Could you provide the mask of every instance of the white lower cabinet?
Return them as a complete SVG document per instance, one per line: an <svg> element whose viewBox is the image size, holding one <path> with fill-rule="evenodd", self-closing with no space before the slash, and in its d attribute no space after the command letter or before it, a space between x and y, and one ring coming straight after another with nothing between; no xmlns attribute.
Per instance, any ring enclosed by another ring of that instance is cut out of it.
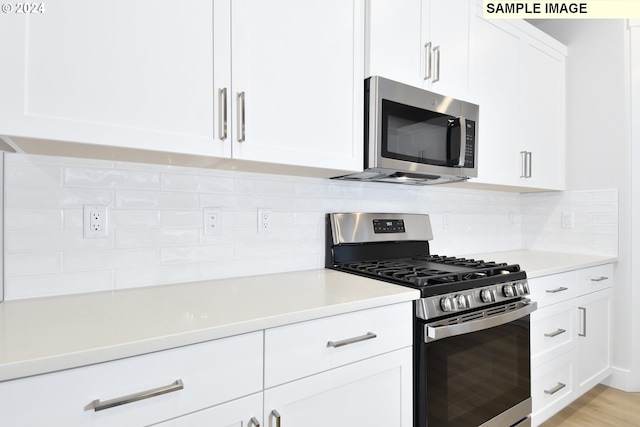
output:
<svg viewBox="0 0 640 427"><path fill-rule="evenodd" d="M611 373L611 322L611 289L606 289L577 298L578 318L578 354L582 356L578 358L577 368L578 394L584 393L599 383Z"/></svg>
<svg viewBox="0 0 640 427"><path fill-rule="evenodd" d="M529 280L532 297L538 304L538 310L533 313L531 319L532 394L533 406L532 422L534 426L539 425L610 375L611 371L611 287L613 283L613 264L608 264Z"/></svg>
<svg viewBox="0 0 640 427"><path fill-rule="evenodd" d="M144 426L171 419L262 391L263 355L263 331L236 336L124 359L10 381L0 382L0 411L3 426ZM142 399L140 393L149 393ZM155 393L161 388L165 393Z"/></svg>
<svg viewBox="0 0 640 427"><path fill-rule="evenodd" d="M277 419L284 425L313 427L318 426L347 427L359 425L376 425L392 427L412 427L412 303L403 303L366 310L265 330L265 385L264 418L265 426L279 426Z"/></svg>
<svg viewBox="0 0 640 427"><path fill-rule="evenodd" d="M412 351L410 346L396 351L371 358L285 384L265 391L264 410L265 426L279 426L276 419L280 418L282 425L316 427L383 426L412 427Z"/></svg>
<svg viewBox="0 0 640 427"><path fill-rule="evenodd" d="M10 426L135 426L192 427L209 425L219 427L238 427L279 426L276 416L287 426L326 426L383 425L387 427L412 427L412 302L405 302L337 315L123 359L30 377L0 382L0 424Z"/></svg>
<svg viewBox="0 0 640 427"><path fill-rule="evenodd" d="M154 425L161 427L199 427L206 426L229 427L257 427L261 425L263 402L263 393L257 393L252 395L242 398L210 408L186 415Z"/></svg>

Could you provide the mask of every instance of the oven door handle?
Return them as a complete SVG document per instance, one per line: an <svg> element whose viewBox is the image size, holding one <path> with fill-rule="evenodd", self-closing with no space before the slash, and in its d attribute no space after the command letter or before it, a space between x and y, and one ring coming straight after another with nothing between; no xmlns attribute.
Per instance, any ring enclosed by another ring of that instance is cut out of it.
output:
<svg viewBox="0 0 640 427"><path fill-rule="evenodd" d="M426 324L424 327L424 337L426 343L454 336L478 331L512 322L528 315L537 309L537 303L529 300L525 300L520 303L524 306L512 311L462 323L443 326L438 326L438 323Z"/></svg>

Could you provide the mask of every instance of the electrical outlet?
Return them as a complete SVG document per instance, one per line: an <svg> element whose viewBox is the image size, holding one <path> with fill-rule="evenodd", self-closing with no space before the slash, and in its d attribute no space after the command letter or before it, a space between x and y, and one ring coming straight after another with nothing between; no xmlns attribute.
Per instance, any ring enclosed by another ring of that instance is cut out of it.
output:
<svg viewBox="0 0 640 427"><path fill-rule="evenodd" d="M271 215L271 209L265 208L259 208L258 211L258 233L261 234L270 233L272 228Z"/></svg>
<svg viewBox="0 0 640 427"><path fill-rule="evenodd" d="M99 205L84 205L83 214L83 220L84 238L100 238L107 237L107 206Z"/></svg>
<svg viewBox="0 0 640 427"><path fill-rule="evenodd" d="M564 229L573 229L574 227L574 216L573 212L562 212L561 217L561 228Z"/></svg>
<svg viewBox="0 0 640 427"><path fill-rule="evenodd" d="M221 231L221 219L222 221L221 210L218 208L204 208L203 214L204 234L207 235L219 235Z"/></svg>
<svg viewBox="0 0 640 427"><path fill-rule="evenodd" d="M451 224L451 214L447 212L444 212L443 215L443 229L449 229Z"/></svg>

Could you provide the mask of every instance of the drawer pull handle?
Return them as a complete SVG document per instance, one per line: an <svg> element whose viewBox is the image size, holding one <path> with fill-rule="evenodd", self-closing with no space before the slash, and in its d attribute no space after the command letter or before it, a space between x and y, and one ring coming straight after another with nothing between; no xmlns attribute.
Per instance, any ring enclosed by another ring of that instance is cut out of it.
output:
<svg viewBox="0 0 640 427"><path fill-rule="evenodd" d="M93 400L84 410L90 410L99 411L109 409L118 406L131 403L142 400L165 394L181 390L185 387L182 381L179 379L170 385L164 386L133 394L104 401L100 401L100 399Z"/></svg>
<svg viewBox="0 0 640 427"><path fill-rule="evenodd" d="M259 421L254 417L252 417L249 422L248 425L248 427L260 427L261 425Z"/></svg>
<svg viewBox="0 0 640 427"><path fill-rule="evenodd" d="M565 387L566 387L566 384L565 384L558 382L558 384L554 387L549 390L544 390L544 393L547 394L552 395L554 394Z"/></svg>
<svg viewBox="0 0 640 427"><path fill-rule="evenodd" d="M327 347L331 347L336 348L356 343L376 338L377 336L375 333L368 332L364 335L347 339L339 341L327 341Z"/></svg>
<svg viewBox="0 0 640 427"><path fill-rule="evenodd" d="M556 293L568 290L568 288L564 287L560 287L555 289L550 289L546 290L546 293Z"/></svg>
<svg viewBox="0 0 640 427"><path fill-rule="evenodd" d="M606 280L610 279L609 278L605 276L601 276L598 278L592 278L591 281L594 282L598 282Z"/></svg>
<svg viewBox="0 0 640 427"><path fill-rule="evenodd" d="M559 328L559 329L553 332L549 333L545 333L544 336L547 337L554 337L566 332L566 330L562 329Z"/></svg>

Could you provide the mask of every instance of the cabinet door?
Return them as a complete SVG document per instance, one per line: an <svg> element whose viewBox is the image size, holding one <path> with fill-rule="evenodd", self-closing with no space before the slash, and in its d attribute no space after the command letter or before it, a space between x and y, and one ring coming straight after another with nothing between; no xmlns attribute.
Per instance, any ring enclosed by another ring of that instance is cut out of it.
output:
<svg viewBox="0 0 640 427"><path fill-rule="evenodd" d="M578 323L578 359L577 368L578 394L581 395L600 382L611 373L611 289L606 289L577 298Z"/></svg>
<svg viewBox="0 0 640 427"><path fill-rule="evenodd" d="M410 85L429 89L448 96L465 99L468 93L469 17L469 0L403 0L399 1L383 0L376 0L371 2L369 10L369 52L368 57L369 75L378 75Z"/></svg>
<svg viewBox="0 0 640 427"><path fill-rule="evenodd" d="M224 17L224 2L205 2L194 0L177 3L164 0L142 0L134 2L123 0L60 0L46 7L45 13L26 15L2 14L0 26L5 40L12 41L0 43L0 56L7 65L0 70L0 91L3 95L0 111L3 117L0 134L54 140L60 140L117 147L206 155L228 155L229 149L222 144L214 144L213 118L217 113L213 98L214 62L214 48L228 44L229 17ZM223 58L215 65L229 68L229 57ZM219 32L213 33L214 20L224 22Z"/></svg>
<svg viewBox="0 0 640 427"><path fill-rule="evenodd" d="M263 394L258 393L253 395L183 416L164 422L155 425L162 427L199 427L206 426L229 427L257 427L261 425Z"/></svg>
<svg viewBox="0 0 640 427"><path fill-rule="evenodd" d="M411 347L406 348L331 370L280 386L265 391L264 410L264 424L274 426L279 415L282 425L313 427L341 427L364 426L409 427L413 426L412 417L412 354Z"/></svg>
<svg viewBox="0 0 640 427"><path fill-rule="evenodd" d="M519 141L521 127L518 122L519 90L519 39L508 25L499 20L484 21L480 10L472 17L473 32L471 40L470 100L480 105L480 112L478 130L478 178L471 181L492 184L519 185L520 168Z"/></svg>
<svg viewBox="0 0 640 427"><path fill-rule="evenodd" d="M427 38L428 34L422 37L422 14L423 0L375 0L370 2L369 9L369 24L368 75L375 76L380 76L410 85L419 87L425 84L425 71L424 67L425 55L425 48L423 38Z"/></svg>
<svg viewBox="0 0 640 427"><path fill-rule="evenodd" d="M238 159L361 172L363 151L364 33L364 0L332 0L320 2L238 0L232 2L232 61L233 101L236 126L232 156Z"/></svg>
<svg viewBox="0 0 640 427"><path fill-rule="evenodd" d="M535 40L527 39L522 46L522 67L521 78L522 92L520 96L521 114L521 123L527 123L526 132L520 132L521 141L520 150L530 152L531 171L530 178L523 178L522 186L564 190L565 138L565 56Z"/></svg>
<svg viewBox="0 0 640 427"><path fill-rule="evenodd" d="M474 182L526 188L559 190L564 188L565 57L561 45L533 29L522 21L494 20L483 20L481 9L477 9L472 18L470 66L470 100L480 105L478 156L479 172Z"/></svg>
<svg viewBox="0 0 640 427"><path fill-rule="evenodd" d="M443 95L467 100L468 94L469 62L469 46L470 4L469 0L430 0L423 3L423 21L428 29L428 39L424 39L427 31L423 30L423 43L432 42L432 76L430 89ZM427 54L427 50L423 50L423 54Z"/></svg>

